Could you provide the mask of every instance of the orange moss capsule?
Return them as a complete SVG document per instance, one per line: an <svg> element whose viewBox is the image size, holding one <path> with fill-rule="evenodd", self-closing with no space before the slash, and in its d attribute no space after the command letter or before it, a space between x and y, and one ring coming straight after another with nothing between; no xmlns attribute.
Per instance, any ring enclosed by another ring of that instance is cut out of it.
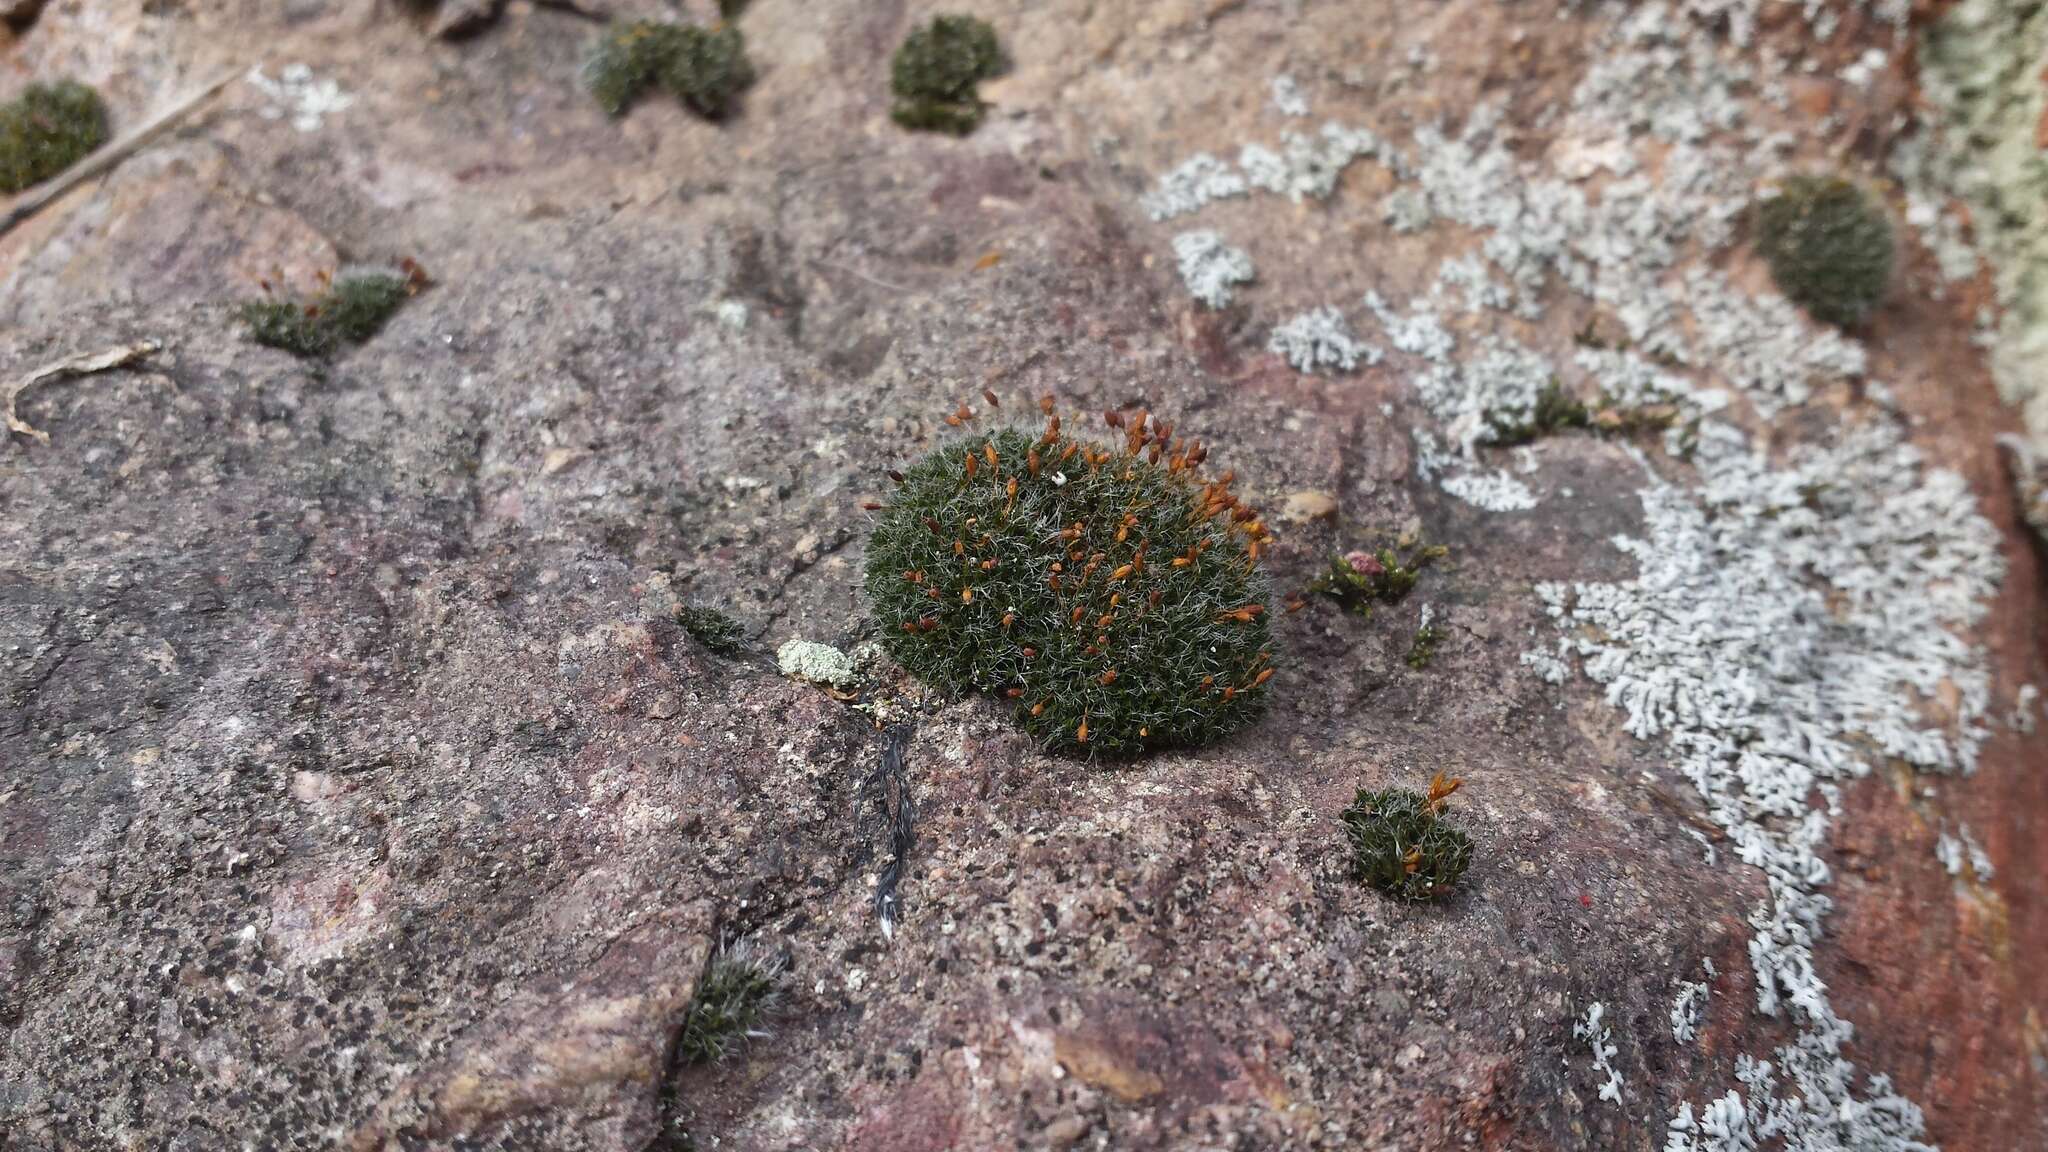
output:
<svg viewBox="0 0 2048 1152"><path fill-rule="evenodd" d="M970 586L961 590L961 598L962 602L971 604L973 599L973 590Z"/></svg>
<svg viewBox="0 0 2048 1152"><path fill-rule="evenodd" d="M1113 683L1117 678L1118 673L1116 669L1112 668L1104 672L1099 678L1099 684L1106 686Z"/></svg>
<svg viewBox="0 0 2048 1152"><path fill-rule="evenodd" d="M999 467L999 459L997 451L992 441L988 441L984 443L984 454L988 462L992 468Z"/></svg>
<svg viewBox="0 0 2048 1152"><path fill-rule="evenodd" d="M1076 732L1076 737L1077 743L1086 743L1088 738L1089 730L1085 716L1078 726Z"/></svg>
<svg viewBox="0 0 2048 1152"><path fill-rule="evenodd" d="M869 501L861 503L862 510L872 511L884 509L884 504L878 502Z"/></svg>
<svg viewBox="0 0 2048 1152"><path fill-rule="evenodd" d="M1046 702L1042 701L1035 704L1030 711L1030 715L1035 718L1042 714L1046 706Z"/></svg>
<svg viewBox="0 0 2048 1152"><path fill-rule="evenodd" d="M1037 654L1036 649L1028 646L1021 649L1021 654L1026 660L1034 658Z"/></svg>
<svg viewBox="0 0 2048 1152"><path fill-rule="evenodd" d="M1111 410L1104 410L1103 417L1105 424L1114 428L1123 428L1125 424L1125 419L1121 411Z"/></svg>
<svg viewBox="0 0 2048 1152"><path fill-rule="evenodd" d="M1255 688L1264 684L1274 673L1275 669L1271 667L1266 667L1260 671L1253 681L1250 687Z"/></svg>
<svg viewBox="0 0 2048 1152"><path fill-rule="evenodd" d="M990 389L985 388L981 391L983 396L991 408L1001 408L996 394Z"/></svg>
<svg viewBox="0 0 2048 1152"><path fill-rule="evenodd" d="M1001 627L1007 629L1011 627L1014 620L1014 612L1005 612L1001 619L1000 623Z"/></svg>
<svg viewBox="0 0 2048 1152"><path fill-rule="evenodd" d="M1007 690L1006 695L1013 699L1021 697L1023 690L1021 687L1012 687Z"/></svg>
<svg viewBox="0 0 2048 1152"><path fill-rule="evenodd" d="M977 457L970 453L965 457L965 473L967 478L971 479L975 477L979 462Z"/></svg>
<svg viewBox="0 0 2048 1152"><path fill-rule="evenodd" d="M1106 613L1098 618L1096 625L1097 629L1106 629L1113 620L1113 615Z"/></svg>
<svg viewBox="0 0 2048 1152"><path fill-rule="evenodd" d="M1110 578L1112 582L1119 581L1129 576L1135 570L1133 564L1126 564L1119 567L1115 570Z"/></svg>
<svg viewBox="0 0 2048 1152"><path fill-rule="evenodd" d="M1042 413L1049 416L1053 414L1055 405L1054 398L1050 393L1040 396L1039 405Z"/></svg>
<svg viewBox="0 0 2048 1152"><path fill-rule="evenodd" d="M1236 694L1236 689L1231 686L1225 686L1222 696L1223 700L1227 702L1232 700Z"/></svg>
<svg viewBox="0 0 2048 1152"><path fill-rule="evenodd" d="M1216 678L1212 675L1206 675L1203 679L1200 686L1201 690L1206 690L1212 687Z"/></svg>
<svg viewBox="0 0 2048 1152"><path fill-rule="evenodd" d="M1034 448L1027 451L1027 466L1028 474L1033 478L1038 478L1041 466L1041 462L1037 452Z"/></svg>

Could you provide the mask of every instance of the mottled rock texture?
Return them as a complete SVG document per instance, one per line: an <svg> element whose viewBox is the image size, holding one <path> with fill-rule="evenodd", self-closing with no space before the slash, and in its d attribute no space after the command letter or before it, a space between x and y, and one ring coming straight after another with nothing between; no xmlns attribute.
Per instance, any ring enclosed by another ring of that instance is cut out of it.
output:
<svg viewBox="0 0 2048 1152"><path fill-rule="evenodd" d="M1215 1L964 6L995 24L1011 60L970 138L904 133L889 123L888 54L934 7L900 0L755 0L741 18L759 80L723 125L655 100L612 122L576 82L591 18L518 0L458 43L433 37L433 12L371 0L51 1L25 31L0 32L1 88L71 74L102 88L119 132L222 68L306 66L350 100L237 85L180 129L0 238L0 385L58 357L153 338L166 347L143 366L37 385L18 408L51 441L0 444L0 1149L230 1149L1658 1148L1677 1103L1715 1096L1789 1028L1756 1012L1746 919L1765 883L1724 841L1704 864L1698 805L1585 681L1546 685L1518 661L1552 634L1532 585L1633 575L1611 536L1639 531L1641 470L1625 441L1573 435L1546 441L1533 511L1487 514L1416 478L1409 384L1390 368L1304 377L1266 350L1266 325L1186 297L1164 225L1137 200L1172 164L1273 129L1266 80L1285 71L1390 136L1495 99L1541 153L1546 112L1575 86L1607 11L1532 5ZM874 912L887 822L862 793L883 738L857 702L777 674L770 653L794 636L852 648L864 638L861 511L983 386L1021 408L1045 391L1082 410L1141 403L1201 438L1267 508L1317 494L1268 558L1277 589L1300 589L1338 551L1419 528L1452 551L1407 601L1361 621L1319 600L1274 622L1283 653L1270 716L1225 744L1114 768L1040 754L988 700L930 700L880 666L872 675L916 725L906 762L916 830L891 937ZM1967 779L1882 771L1845 789L1831 849L1836 909L1817 959L1862 1070L1889 1074L1944 1149L2015 1150L2048 1142L2048 778L2040 733L1999 726ZM1969 334L1986 286L1932 299L1933 259L1907 246L1893 294L1871 319L1870 356L1929 457L1962 471L2005 540L2007 578L1982 627L2001 716L2024 684L2048 682L2040 574L1991 443L2014 425ZM1457 812L1476 849L1460 894L1430 906L1391 903L1349 881L1339 814L1359 787L1418 786L1437 770L1465 778ZM1417 294L1457 229L1400 236L1378 220L1386 173L1362 165L1294 227L1258 247L1259 283ZM373 339L320 365L248 343L234 314L260 287L314 295L322 272L412 257L434 280ZM1796 19L1774 20L1750 47L1820 62L1793 95L1835 117L1794 147L1874 173L1914 76L1902 51L1862 87L1836 77L1889 30L1855 13L1823 44ZM766 1037L721 1066L675 1062L671 1042L710 950L740 935L789 951L788 1003ZM751 628L750 655L714 656L672 621L678 602L720 606ZM1943 870L1936 837L1966 821L1997 867L1990 883ZM1708 959L1717 973L1693 1042L1673 1039L1671 1003ZM1619 1105L1573 1027L1597 1001L1613 1038ZM1566 355L1591 313L1555 308L1521 337ZM1403 663L1425 602L1444 634L1426 670ZM1762 264L1742 250L1717 258L1738 284L1764 290ZM1854 397L1847 388L1778 417L1787 432ZM1216 217L1239 244L1256 224L1232 204ZM1321 300L1261 298L1271 318ZM630 19L667 7L582 4Z"/></svg>

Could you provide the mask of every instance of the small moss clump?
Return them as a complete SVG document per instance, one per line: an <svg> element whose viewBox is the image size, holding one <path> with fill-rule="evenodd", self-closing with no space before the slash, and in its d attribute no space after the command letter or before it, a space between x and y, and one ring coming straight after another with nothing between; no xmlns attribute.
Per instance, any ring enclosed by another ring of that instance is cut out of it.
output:
<svg viewBox="0 0 2048 1152"><path fill-rule="evenodd" d="M108 137L107 108L92 87L68 79L57 83L31 85L16 99L0 105L0 192L12 194L53 177L100 147Z"/></svg>
<svg viewBox="0 0 2048 1152"><path fill-rule="evenodd" d="M674 613L676 621L686 632L713 653L725 656L739 655L744 649L745 629L739 622L717 609L693 606L678 606Z"/></svg>
<svg viewBox="0 0 2048 1152"><path fill-rule="evenodd" d="M1880 204L1868 192L1844 178L1801 175L1786 180L1776 196L1756 208L1757 243L1781 289L1819 320L1848 327L1862 323L1881 301L1888 284L1894 260L1894 244L1890 224Z"/></svg>
<svg viewBox="0 0 2048 1152"><path fill-rule="evenodd" d="M1504 447L1523 445L1566 430L1587 428L1592 424L1594 414L1553 379L1540 391L1527 421L1515 423L1494 419L1489 420L1489 443Z"/></svg>
<svg viewBox="0 0 2048 1152"><path fill-rule="evenodd" d="M979 125L987 108L978 95L978 82L998 75L1003 64L994 29L986 22L970 16L939 15L910 34L896 52L892 62L893 120L906 128L966 135Z"/></svg>
<svg viewBox="0 0 2048 1152"><path fill-rule="evenodd" d="M1413 590L1423 569L1448 554L1448 549L1440 544L1405 549L1405 557L1390 548L1381 548L1375 553L1360 550L1331 558L1327 572L1311 581L1307 590L1329 596L1348 611L1369 619L1376 603L1398 603Z"/></svg>
<svg viewBox="0 0 2048 1152"><path fill-rule="evenodd" d="M327 293L309 302L269 298L244 304L240 313L253 341L307 358L326 357L346 344L359 344L374 336L425 280L409 261L407 277L378 272L348 274L336 279Z"/></svg>
<svg viewBox="0 0 2048 1152"><path fill-rule="evenodd" d="M1045 747L1118 756L1207 743L1248 724L1260 714L1273 668L1265 583L1256 562L1270 536L1256 513L1229 491L1231 473L1206 483L1196 473L1207 452L1144 413L1104 415L1125 434L1115 447L1063 435L1047 397L1048 424L1039 437L1011 427L934 450L904 474L895 500L881 509L867 552L865 585L888 650L906 669L941 689L989 691L1013 702L1019 724ZM949 421L974 419L964 405Z"/></svg>
<svg viewBox="0 0 2048 1152"><path fill-rule="evenodd" d="M736 97L755 79L740 30L728 24L714 29L652 21L637 21L623 26L601 37L587 58L583 73L585 85L608 115L622 116L649 88L661 88L703 117L718 121L730 112Z"/></svg>
<svg viewBox="0 0 2048 1152"><path fill-rule="evenodd" d="M1352 849L1351 876L1397 899L1419 902L1433 899L1452 891L1469 865L1473 847L1467 835L1444 819L1449 796L1462 782L1436 775L1427 796L1410 789L1359 790L1352 805L1342 813Z"/></svg>
<svg viewBox="0 0 2048 1152"><path fill-rule="evenodd" d="M1405 657L1405 662L1410 667L1417 670L1427 667L1433 660L1437 647L1442 638L1442 632L1433 622L1426 619L1418 628L1412 640L1410 648Z"/></svg>
<svg viewBox="0 0 2048 1152"><path fill-rule="evenodd" d="M711 959L694 992L678 1036L678 1056L687 1063L710 1063L723 1061L742 1040L762 1038L769 1034L761 1027L780 1003L783 959L764 954L749 941L721 948Z"/></svg>

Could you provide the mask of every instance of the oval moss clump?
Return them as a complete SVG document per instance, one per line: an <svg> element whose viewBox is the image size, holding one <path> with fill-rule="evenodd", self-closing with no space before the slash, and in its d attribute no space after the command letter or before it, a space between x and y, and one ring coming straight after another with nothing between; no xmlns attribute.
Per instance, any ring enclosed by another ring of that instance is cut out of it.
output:
<svg viewBox="0 0 2048 1152"><path fill-rule="evenodd" d="M108 137L108 120L105 105L92 87L70 80L49 84L31 84L19 97L0 106L0 192L14 193L53 177L100 147Z"/></svg>
<svg viewBox="0 0 2048 1152"><path fill-rule="evenodd" d="M1257 561L1269 534L1258 516L1230 492L1231 475L1204 482L1198 471L1206 451L1140 412L1105 416L1124 428L1121 444L1107 445L1062 435L1057 415L1036 435L1010 427L931 451L903 476L895 500L881 508L867 551L865 585L890 653L910 672L948 691L985 691L1011 702L1022 727L1048 748L1121 756L1210 742L1251 722L1261 713L1273 669L1265 582ZM973 419L964 406L949 422Z"/></svg>
<svg viewBox="0 0 2048 1152"><path fill-rule="evenodd" d="M965 135L978 126L987 110L978 93L978 82L995 77L1002 70L1002 58L995 32L987 22L970 16L940 15L910 33L893 57L891 75L893 96L892 119L905 128Z"/></svg>
<svg viewBox="0 0 2048 1152"><path fill-rule="evenodd" d="M1880 204L1868 192L1844 178L1801 175L1786 180L1775 197L1756 206L1757 243L1781 289L1816 318L1835 325L1852 326L1862 323L1881 301L1888 285L1894 261L1894 244L1890 224Z"/></svg>

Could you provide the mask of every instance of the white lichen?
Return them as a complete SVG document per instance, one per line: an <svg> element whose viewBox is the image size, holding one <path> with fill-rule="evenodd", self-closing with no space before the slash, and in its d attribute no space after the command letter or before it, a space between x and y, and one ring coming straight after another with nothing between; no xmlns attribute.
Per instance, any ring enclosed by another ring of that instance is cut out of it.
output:
<svg viewBox="0 0 2048 1152"><path fill-rule="evenodd" d="M1611 1030L1603 1024L1604 1004L1596 1001L1589 1005L1582 1020L1574 1024L1574 1036L1587 1042L1593 1054L1593 1070L1605 1078L1597 1093L1600 1099L1618 1104L1622 1102L1623 1079L1611 1062L1619 1049L1612 1043Z"/></svg>
<svg viewBox="0 0 2048 1152"><path fill-rule="evenodd" d="M1681 981L1671 1009L1670 1018L1674 1040L1681 1044L1690 1043L1694 1038L1707 1001L1711 996L1711 986L1703 981Z"/></svg>
<svg viewBox="0 0 2048 1152"><path fill-rule="evenodd" d="M778 668L785 676L842 690L851 690L859 686L861 679L855 661L837 648L817 642L796 638L786 642L778 649L777 658Z"/></svg>
<svg viewBox="0 0 2048 1152"><path fill-rule="evenodd" d="M1944 827L1937 837L1935 855L1950 876L1961 876L1966 866L1976 881L1987 884L1994 876L1995 870L1985 849L1974 837L1967 824L1959 825L1957 834L1952 834Z"/></svg>
<svg viewBox="0 0 2048 1152"><path fill-rule="evenodd" d="M258 112L264 119L275 120L288 118L297 132L308 133L320 129L327 115L346 110L355 102L333 79L319 80L307 64L294 63L283 66L276 81L266 76L259 64L244 76L247 83L269 100Z"/></svg>
<svg viewBox="0 0 2048 1152"><path fill-rule="evenodd" d="M1268 342L1269 350L1281 356L1299 372L1310 372L1322 367L1350 371L1362 361L1369 365L1379 363L1382 350L1356 340L1342 314L1334 308L1322 307L1298 315L1273 329Z"/></svg>
<svg viewBox="0 0 2048 1152"><path fill-rule="evenodd" d="M1195 299L1210 308L1219 309L1229 306L1235 285L1250 282L1255 276L1253 263L1245 251L1228 245L1220 234L1213 230L1194 230L1176 235L1172 242L1182 280Z"/></svg>
<svg viewBox="0 0 2048 1152"><path fill-rule="evenodd" d="M1270 83L1270 96L1273 107L1284 117L1306 117L1310 110L1307 99L1292 75L1282 74L1274 77Z"/></svg>
<svg viewBox="0 0 2048 1152"><path fill-rule="evenodd" d="M1156 189L1141 200L1141 205L1153 220L1164 220L1194 212L1214 200L1242 196L1250 190L1244 177L1210 153L1198 153L1161 178Z"/></svg>

